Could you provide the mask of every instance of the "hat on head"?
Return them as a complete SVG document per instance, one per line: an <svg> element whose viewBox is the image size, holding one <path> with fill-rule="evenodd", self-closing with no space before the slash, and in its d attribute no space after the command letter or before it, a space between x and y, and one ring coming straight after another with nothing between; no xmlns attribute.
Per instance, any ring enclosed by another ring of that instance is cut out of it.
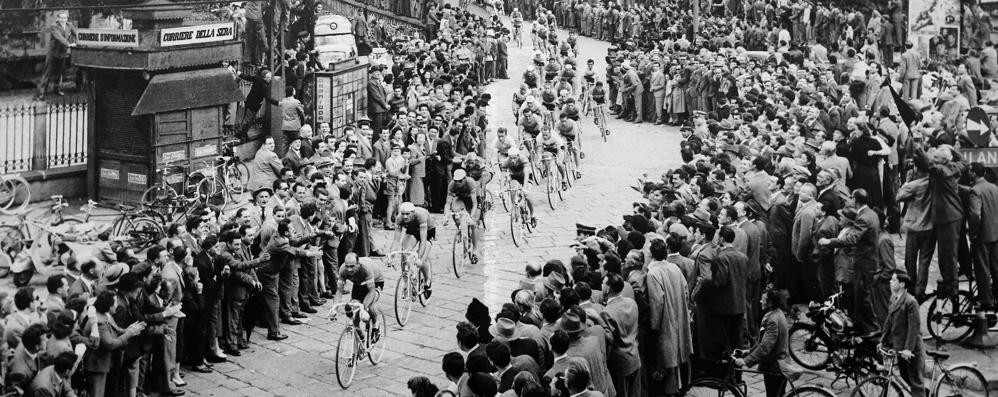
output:
<svg viewBox="0 0 998 397"><path fill-rule="evenodd" d="M453 180L456 181L460 181L466 178L467 174L465 170L463 169L458 169L454 171L453 176Z"/></svg>
<svg viewBox="0 0 998 397"><path fill-rule="evenodd" d="M318 160L315 165L317 169L320 169L326 167L335 165L334 164L334 163L331 159L325 158L323 157Z"/></svg>
<svg viewBox="0 0 998 397"><path fill-rule="evenodd" d="M258 195L263 192L266 192L273 196L273 191L271 188L267 187L262 187L255 190L252 195L253 199L255 200Z"/></svg>
<svg viewBox="0 0 998 397"><path fill-rule="evenodd" d="M497 322L489 327L489 332L497 341L501 342L518 339L522 336L521 334L522 328L518 328L513 320L505 317L501 317L495 321Z"/></svg>
<svg viewBox="0 0 998 397"><path fill-rule="evenodd" d="M104 284L107 286L115 286L119 281L121 276L129 271L128 265L121 263L115 263L107 268L104 272L104 278L108 281Z"/></svg>
<svg viewBox="0 0 998 397"><path fill-rule="evenodd" d="M838 212L842 218L851 222L855 222L857 218L857 213L855 209L851 208L844 208L838 211Z"/></svg>
<svg viewBox="0 0 998 397"><path fill-rule="evenodd" d="M564 288L565 282L565 278L560 273L556 272L551 272L548 276L544 278L543 285L547 288L553 291L559 291Z"/></svg>
<svg viewBox="0 0 998 397"><path fill-rule="evenodd" d="M370 126L371 122L371 121L368 117L364 116L363 116L357 121L357 125L360 127L365 126L365 125Z"/></svg>
<svg viewBox="0 0 998 397"><path fill-rule="evenodd" d="M631 224L633 230L643 233L654 231L654 228L646 217L642 215L624 215L624 221Z"/></svg>
<svg viewBox="0 0 998 397"><path fill-rule="evenodd" d="M586 328L581 318L577 314L569 312L567 312L558 320L558 328L564 331L569 334L576 334L581 332L585 330Z"/></svg>

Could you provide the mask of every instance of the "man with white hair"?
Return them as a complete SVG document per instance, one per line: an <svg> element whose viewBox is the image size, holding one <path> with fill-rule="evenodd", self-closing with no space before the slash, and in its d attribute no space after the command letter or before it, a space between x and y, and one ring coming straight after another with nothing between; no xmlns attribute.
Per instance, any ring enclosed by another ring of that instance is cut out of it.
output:
<svg viewBox="0 0 998 397"><path fill-rule="evenodd" d="M846 190L846 181L852 177L852 170L850 165L848 159L837 155L836 150L838 145L833 141L826 141L821 144L820 154L816 160L816 164L820 170L834 170L837 174L837 185Z"/></svg>
<svg viewBox="0 0 998 397"><path fill-rule="evenodd" d="M928 189L931 199L929 207L938 251L938 261L942 279L937 289L939 296L945 297L957 290L957 243L961 234L960 230L964 217L958 180L967 166L958 152L949 145L940 145L931 158L918 146L913 153L915 165L922 171L928 173L930 181Z"/></svg>

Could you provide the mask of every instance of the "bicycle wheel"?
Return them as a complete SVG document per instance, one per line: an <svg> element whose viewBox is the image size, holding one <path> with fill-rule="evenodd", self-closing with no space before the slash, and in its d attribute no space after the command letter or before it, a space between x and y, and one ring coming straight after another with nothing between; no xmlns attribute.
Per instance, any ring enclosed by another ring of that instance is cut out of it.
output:
<svg viewBox="0 0 998 397"><path fill-rule="evenodd" d="M397 321L400 326L404 327L407 323L411 314L413 297L411 295L413 290L410 284L410 280L408 275L403 275L399 277L395 290L394 305L394 309Z"/></svg>
<svg viewBox="0 0 998 397"><path fill-rule="evenodd" d="M199 182L195 190L197 196L202 203L212 208L216 208L220 210L224 209L228 202L229 196L229 192L223 181L216 177L208 177Z"/></svg>
<svg viewBox="0 0 998 397"><path fill-rule="evenodd" d="M951 397L956 396L971 397L989 397L987 381L981 372L977 369L968 365L957 365L944 372L942 377L937 381L933 388L931 396L936 397Z"/></svg>
<svg viewBox="0 0 998 397"><path fill-rule="evenodd" d="M865 379L858 384L852 391L850 397L904 397L901 386L888 377L881 375L877 375Z"/></svg>
<svg viewBox="0 0 998 397"><path fill-rule="evenodd" d="M349 387L353 380L356 372L357 362L356 363L357 342L353 326L348 326L341 334L337 344L336 359L336 373L337 381L344 390Z"/></svg>
<svg viewBox="0 0 998 397"><path fill-rule="evenodd" d="M118 236L127 236L127 240L131 246L139 250L142 250L158 243L165 235L161 226L151 218L145 217L136 217L132 218L125 218L120 222Z"/></svg>
<svg viewBox="0 0 998 397"><path fill-rule="evenodd" d="M430 298L426 296L425 291L425 280L423 275L420 270L416 269L415 276L416 274L416 284L412 286L411 290L411 294L416 296L418 300L422 307L426 307L428 305Z"/></svg>
<svg viewBox="0 0 998 397"><path fill-rule="evenodd" d="M462 234L464 232L458 232L453 239L452 248L452 267L456 278L460 278L467 260L467 255L465 249L465 238Z"/></svg>
<svg viewBox="0 0 998 397"><path fill-rule="evenodd" d="M711 378L705 378L694 381L686 391L683 396L690 397L743 397L742 392L732 385L719 379Z"/></svg>
<svg viewBox="0 0 998 397"><path fill-rule="evenodd" d="M834 392L825 388L817 386L808 385L797 388L786 395L786 397L835 397Z"/></svg>
<svg viewBox="0 0 998 397"><path fill-rule="evenodd" d="M832 351L828 338L812 324L802 323L799 322L790 327L789 334L789 352L794 361L807 369L816 370L824 370L828 365Z"/></svg>
<svg viewBox="0 0 998 397"><path fill-rule="evenodd" d="M510 235L515 247L519 247L523 241L522 228L522 222L525 221L521 219L521 215L519 209L513 211L509 211L510 219Z"/></svg>
<svg viewBox="0 0 998 397"><path fill-rule="evenodd" d="M12 213L16 213L24 211L31 201L31 191L28 182L23 178L17 175L4 177L0 185L0 212Z"/></svg>
<svg viewBox="0 0 998 397"><path fill-rule="evenodd" d="M553 176L549 174L547 178L546 184L546 188L547 200L551 209L554 210L555 206L553 199L554 195L554 190L558 190L560 193L560 186L556 187L556 188L551 185L554 183Z"/></svg>
<svg viewBox="0 0 998 397"><path fill-rule="evenodd" d="M969 336L972 331L973 310L974 300L972 295L969 291L959 290L955 299L950 298L940 299L935 295L931 296L925 323L930 335L940 341L950 343L959 341Z"/></svg>
<svg viewBox="0 0 998 397"><path fill-rule="evenodd" d="M141 199L141 203L144 208L160 211L165 209L169 211L169 210L177 200L178 194L173 188L167 185L153 185L144 191Z"/></svg>
<svg viewBox="0 0 998 397"><path fill-rule="evenodd" d="M368 340L372 341L367 350L367 355L370 362L374 365L376 365L381 362L386 347L387 331L387 323L383 314L379 309L373 314L372 319L376 319L377 324L377 328L373 328L369 330Z"/></svg>
<svg viewBox="0 0 998 397"><path fill-rule="evenodd" d="M504 211L509 212L510 208L509 206L512 199L507 200L507 196L511 197L511 193L508 190L508 184L503 184L507 186L501 186L503 189L498 195L504 209Z"/></svg>
<svg viewBox="0 0 998 397"><path fill-rule="evenodd" d="M526 206L526 202L520 205L521 217L527 233L532 233L534 228L532 225L533 221L530 217L530 213Z"/></svg>
<svg viewBox="0 0 998 397"><path fill-rule="evenodd" d="M245 192L245 188L248 183L249 177L249 173L248 168L245 163L241 162L240 162L226 166L227 180L227 189L232 194L234 199Z"/></svg>

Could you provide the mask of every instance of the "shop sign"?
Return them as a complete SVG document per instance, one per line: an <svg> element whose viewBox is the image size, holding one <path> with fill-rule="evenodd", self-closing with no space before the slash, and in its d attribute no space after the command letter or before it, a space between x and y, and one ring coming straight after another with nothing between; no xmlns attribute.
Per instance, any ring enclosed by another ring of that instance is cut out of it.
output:
<svg viewBox="0 0 998 397"><path fill-rule="evenodd" d="M121 48L134 47L138 47L138 30L97 29L76 29L77 45L83 47L116 47Z"/></svg>
<svg viewBox="0 0 998 397"><path fill-rule="evenodd" d="M142 185L147 185L147 177L145 174L129 173L127 175L127 181L129 184Z"/></svg>
<svg viewBox="0 0 998 397"><path fill-rule="evenodd" d="M964 158L967 163L979 162L986 167L998 167L998 147L993 148L963 148L959 149L960 153Z"/></svg>
<svg viewBox="0 0 998 397"><path fill-rule="evenodd" d="M165 47L171 46L195 44L233 40L235 36L234 22L216 24L192 26L164 29L160 30L160 45Z"/></svg>
<svg viewBox="0 0 998 397"><path fill-rule="evenodd" d="M194 147L195 157L202 157L210 155L213 155L217 153L217 149L215 145L205 145L207 146Z"/></svg>
<svg viewBox="0 0 998 397"><path fill-rule="evenodd" d="M167 175L165 178L166 183L170 185L176 185L182 183L184 178L184 175L177 173L179 174L175 174Z"/></svg>
<svg viewBox="0 0 998 397"><path fill-rule="evenodd" d="M330 122L331 106L330 96L331 92L331 79L328 77L316 77L316 85L315 89L316 95L315 101L316 111L316 118L318 122Z"/></svg>
<svg viewBox="0 0 998 397"><path fill-rule="evenodd" d="M100 168L100 177L104 179L114 180L118 180L120 178L119 171L120 170L114 169Z"/></svg>
<svg viewBox="0 0 998 397"><path fill-rule="evenodd" d="M174 162L185 160L185 150L178 150L180 151L164 152L162 156L161 162L165 163L169 163Z"/></svg>

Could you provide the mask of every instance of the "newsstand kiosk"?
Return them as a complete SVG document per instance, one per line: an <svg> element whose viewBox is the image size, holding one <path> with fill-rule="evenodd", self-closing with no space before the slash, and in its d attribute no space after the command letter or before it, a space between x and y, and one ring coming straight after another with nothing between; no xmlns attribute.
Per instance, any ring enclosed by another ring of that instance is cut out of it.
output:
<svg viewBox="0 0 998 397"><path fill-rule="evenodd" d="M182 169L164 177L180 193L185 177L192 172L213 166L215 158L219 155L224 121L228 104L244 100L236 77L223 63L241 60L241 44L237 41L234 22L190 24L184 21L192 15L183 5L162 0L150 0L139 6L123 10L124 17L132 20L133 30L83 30L90 40L73 50L73 63L86 70L93 79L89 89L91 132L89 154L91 159L88 171L89 195L107 201L138 204L144 191L163 177L156 169Z"/></svg>

